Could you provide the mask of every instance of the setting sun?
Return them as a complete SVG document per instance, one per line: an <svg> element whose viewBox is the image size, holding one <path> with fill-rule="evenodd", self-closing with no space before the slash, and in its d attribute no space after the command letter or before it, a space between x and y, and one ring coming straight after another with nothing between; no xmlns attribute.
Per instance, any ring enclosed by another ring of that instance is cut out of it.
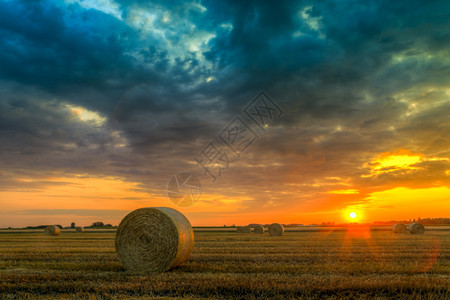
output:
<svg viewBox="0 0 450 300"><path fill-rule="evenodd" d="M348 208L344 210L342 215L343 219L347 222L353 223L357 222L359 223L364 222L365 216L363 215L365 215L361 209L357 207L346 207Z"/></svg>

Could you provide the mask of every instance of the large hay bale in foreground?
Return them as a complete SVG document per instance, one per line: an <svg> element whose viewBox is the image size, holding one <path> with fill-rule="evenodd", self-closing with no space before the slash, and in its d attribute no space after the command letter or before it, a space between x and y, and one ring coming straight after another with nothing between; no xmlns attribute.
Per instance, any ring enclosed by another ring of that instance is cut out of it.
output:
<svg viewBox="0 0 450 300"><path fill-rule="evenodd" d="M256 225L258 226L254 226L254 228L253 232L257 234L263 234L265 230L263 226L261 225Z"/></svg>
<svg viewBox="0 0 450 300"><path fill-rule="evenodd" d="M57 226L47 226L44 230L45 235L50 236L58 236L60 233L60 228Z"/></svg>
<svg viewBox="0 0 450 300"><path fill-rule="evenodd" d="M278 223L274 223L270 225L268 229L269 231L270 236L282 236L284 232L284 226Z"/></svg>
<svg viewBox="0 0 450 300"><path fill-rule="evenodd" d="M85 231L83 227L76 227L75 230L76 228L76 232L84 232Z"/></svg>
<svg viewBox="0 0 450 300"><path fill-rule="evenodd" d="M163 207L156 207L152 208L144 208L138 209L130 213L122 220L116 233L115 244L116 251L120 261L126 269L134 272L155 273L160 273L179 265L188 259L194 247L194 233L190 223L186 217L181 213L171 208Z"/></svg>
<svg viewBox="0 0 450 300"><path fill-rule="evenodd" d="M424 234L425 230L425 228L422 224L418 223L411 223L408 228L408 229L411 234Z"/></svg>
<svg viewBox="0 0 450 300"><path fill-rule="evenodd" d="M403 224L395 224L393 227L393 232L396 233L407 233L408 231L407 227Z"/></svg>

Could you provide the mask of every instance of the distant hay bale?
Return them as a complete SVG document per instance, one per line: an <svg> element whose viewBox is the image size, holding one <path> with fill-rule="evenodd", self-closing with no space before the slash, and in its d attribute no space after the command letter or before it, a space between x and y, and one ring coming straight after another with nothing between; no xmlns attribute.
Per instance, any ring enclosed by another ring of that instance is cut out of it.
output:
<svg viewBox="0 0 450 300"><path fill-rule="evenodd" d="M396 233L406 233L408 232L407 227L403 224L395 224L393 227L393 232Z"/></svg>
<svg viewBox="0 0 450 300"><path fill-rule="evenodd" d="M411 234L424 234L425 230L425 228L422 224L418 223L411 223L408 228L408 229Z"/></svg>
<svg viewBox="0 0 450 300"><path fill-rule="evenodd" d="M190 223L186 217L181 213L171 208L163 207L151 207L138 209L130 213L122 220L116 233L115 244L116 251L120 261L127 270L135 272L152 273L160 273L170 269L179 265L188 259L194 247L194 233Z"/></svg>
<svg viewBox="0 0 450 300"><path fill-rule="evenodd" d="M262 225L256 225L258 226L254 226L254 228L253 232L256 234L263 234L265 229L264 228Z"/></svg>
<svg viewBox="0 0 450 300"><path fill-rule="evenodd" d="M251 227L249 226L238 226L237 228L237 232L240 233L250 233L251 231Z"/></svg>
<svg viewBox="0 0 450 300"><path fill-rule="evenodd" d="M45 235L50 236L58 236L60 233L60 228L57 226L47 226L44 230Z"/></svg>
<svg viewBox="0 0 450 300"><path fill-rule="evenodd" d="M274 224L270 225L268 229L269 231L270 236L282 236L284 232L284 226L278 223L272 223Z"/></svg>
<svg viewBox="0 0 450 300"><path fill-rule="evenodd" d="M242 232L245 233L250 233L251 231L251 227L249 226L245 226L242 228Z"/></svg>
<svg viewBox="0 0 450 300"><path fill-rule="evenodd" d="M83 227L76 227L76 232L84 232L85 231Z"/></svg>

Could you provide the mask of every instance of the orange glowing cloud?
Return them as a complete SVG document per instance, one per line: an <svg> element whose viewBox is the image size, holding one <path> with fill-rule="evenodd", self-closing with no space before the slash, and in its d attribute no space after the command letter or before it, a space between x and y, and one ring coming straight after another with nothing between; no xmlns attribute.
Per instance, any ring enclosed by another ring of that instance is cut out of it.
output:
<svg viewBox="0 0 450 300"><path fill-rule="evenodd" d="M328 191L328 193L335 194L342 194L346 195L351 194L359 194L359 191L356 189L341 189L343 190L338 190Z"/></svg>
<svg viewBox="0 0 450 300"><path fill-rule="evenodd" d="M400 170L415 170L419 168L413 165L420 162L424 159L424 155L419 153L413 153L408 150L403 149L399 149L393 152L388 152L382 153L370 162L365 164L364 167L372 169L370 175L363 175L363 177L369 177Z"/></svg>

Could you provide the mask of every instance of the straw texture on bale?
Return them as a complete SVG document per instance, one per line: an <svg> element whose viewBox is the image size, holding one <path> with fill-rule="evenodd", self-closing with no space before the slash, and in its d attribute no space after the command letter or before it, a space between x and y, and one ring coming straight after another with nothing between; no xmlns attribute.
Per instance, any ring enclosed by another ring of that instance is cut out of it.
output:
<svg viewBox="0 0 450 300"><path fill-rule="evenodd" d="M84 232L84 228L82 227L76 227L76 232Z"/></svg>
<svg viewBox="0 0 450 300"><path fill-rule="evenodd" d="M245 226L242 228L242 232L245 233L250 233L251 231L251 227L249 226Z"/></svg>
<svg viewBox="0 0 450 300"><path fill-rule="evenodd" d="M418 223L411 223L408 228L409 232L412 234L424 234L425 230L424 226L422 224Z"/></svg>
<svg viewBox="0 0 450 300"><path fill-rule="evenodd" d="M270 236L282 236L284 232L284 226L278 223L272 223L274 224L270 225L268 229L269 231Z"/></svg>
<svg viewBox="0 0 450 300"><path fill-rule="evenodd" d="M163 207L154 207L152 208L144 208L138 209L130 213L122 220L116 233L115 244L116 251L120 261L126 269L133 272L152 273L160 273L170 269L179 265L188 259L194 247L194 233L190 223L186 217L181 213L171 208Z"/></svg>
<svg viewBox="0 0 450 300"><path fill-rule="evenodd" d="M395 224L393 227L393 232L396 233L406 233L408 232L407 227L403 224Z"/></svg>
<svg viewBox="0 0 450 300"><path fill-rule="evenodd" d="M58 236L60 233L60 228L57 226L47 226L44 230L45 235L52 236Z"/></svg>
<svg viewBox="0 0 450 300"><path fill-rule="evenodd" d="M264 232L264 227L261 225L256 225L258 226L254 226L254 230L253 232L257 234L263 234Z"/></svg>

